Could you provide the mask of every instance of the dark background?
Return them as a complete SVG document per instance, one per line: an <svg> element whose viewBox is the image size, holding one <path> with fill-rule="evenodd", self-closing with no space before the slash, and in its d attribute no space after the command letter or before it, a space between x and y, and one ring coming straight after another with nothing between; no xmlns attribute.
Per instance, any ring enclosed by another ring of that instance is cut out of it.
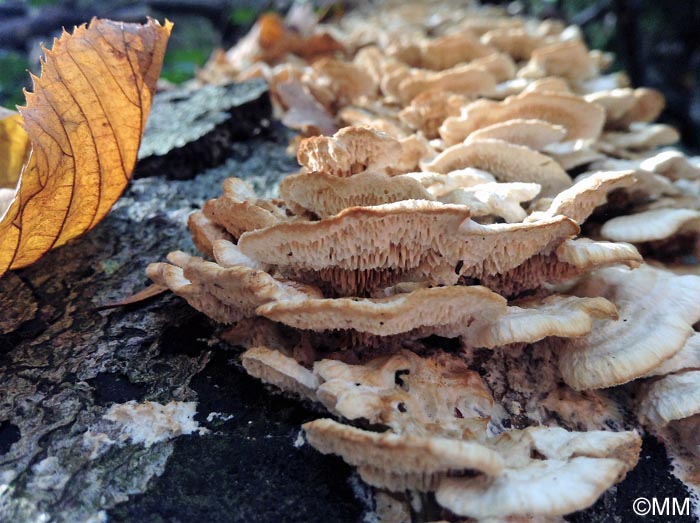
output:
<svg viewBox="0 0 700 523"><path fill-rule="evenodd" d="M204 63L214 47L230 47L252 24L260 13L267 10L287 11L293 0L101 0L0 0L0 105L10 107L23 103L22 87L30 87L27 69L37 73L41 42L49 44L63 26L70 28L95 16L139 22L146 16L172 19L175 24L163 71L163 77L178 84L193 75L196 68ZM614 70L625 69L634 85L655 87L665 94L668 105L661 119L681 130L685 145L691 153L700 154L700 0L672 0L663 2L655 0L524 0L514 2L496 1L487 2L505 5L514 12L561 19L582 26L590 47L617 53ZM323 0L314 2L330 17L363 2L356 0L338 2Z"/></svg>
<svg viewBox="0 0 700 523"><path fill-rule="evenodd" d="M524 12L541 17L558 18L582 27L590 47L616 53L616 59L612 69L627 71L633 86L647 86L659 89L666 97L667 107L659 120L673 125L680 130L684 144L692 154L700 154L700 0L600 0L596 1L576 0L526 0L520 3ZM503 4L508 2L493 2Z"/></svg>

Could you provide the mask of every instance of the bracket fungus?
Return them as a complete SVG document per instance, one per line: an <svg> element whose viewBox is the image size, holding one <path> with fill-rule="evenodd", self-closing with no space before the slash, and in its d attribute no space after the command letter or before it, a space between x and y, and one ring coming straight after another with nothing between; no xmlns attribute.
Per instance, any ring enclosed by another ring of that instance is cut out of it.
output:
<svg viewBox="0 0 700 523"><path fill-rule="evenodd" d="M570 513L589 506L606 490L624 476L624 465L621 461L612 459L598 459L582 456L567 460L550 460L536 461L522 468L509 469L494 479L475 478L465 479L450 478L440 483L436 493L436 502L460 516L478 517L502 517L518 514L558 515Z"/></svg>
<svg viewBox="0 0 700 523"><path fill-rule="evenodd" d="M479 442L434 436L403 435L390 432L378 433L356 428L327 419L320 419L303 425L307 441L321 452L336 454L357 467L361 477L372 485L394 491L406 490L435 491L438 504L458 515L481 518L508 516L518 514L556 515L569 513L589 505L604 491L621 478L636 462L641 442L638 435L630 432L613 434L604 432L572 433L556 428L543 428L506 432L494 440ZM457 472L470 472L464 478Z"/></svg>
<svg viewBox="0 0 700 523"><path fill-rule="evenodd" d="M456 189L440 197L440 202L466 205L470 210L471 216L475 218L488 217L502 218L508 223L515 223L520 222L527 216L527 212L523 209L522 203L534 200L541 190L541 186L536 183L524 183L520 182L506 183L495 183L491 182Z"/></svg>
<svg viewBox="0 0 700 523"><path fill-rule="evenodd" d="M293 357L285 355L280 351L261 346L249 348L241 356L241 362L248 374L259 379L264 382L273 385L289 394L313 401L317 401L316 390L319 386L318 376L298 363Z"/></svg>
<svg viewBox="0 0 700 523"><path fill-rule="evenodd" d="M403 175L393 176L376 172L363 172L348 178L335 176L322 172L301 172L287 177L280 183L280 194L289 207L298 214L308 211L321 218L331 217L350 207L365 207L410 200L434 200L433 196L427 191L419 181L412 177Z"/></svg>
<svg viewBox="0 0 700 523"><path fill-rule="evenodd" d="M519 182L538 183L542 188L542 196L553 195L570 186L572 182L570 177L554 160L530 148L495 139L473 140L449 147L443 151L430 161L421 165L424 171L445 173L469 167L489 172L499 181L506 182Z"/></svg>
<svg viewBox="0 0 700 523"><path fill-rule="evenodd" d="M680 139L680 135L676 129L666 124L650 124L639 122L633 122L627 131L609 131L602 133L599 144L599 148L603 151L609 153L614 156L634 156L635 151L642 151L670 145L677 143Z"/></svg>
<svg viewBox="0 0 700 523"><path fill-rule="evenodd" d="M533 32L523 27L510 27L506 28L496 28L489 31L482 35L480 40L485 44L493 47L500 51L510 55L514 60L519 61L528 60L531 56L534 50L545 45L549 41L551 41L551 37Z"/></svg>
<svg viewBox="0 0 700 523"><path fill-rule="evenodd" d="M605 119L605 112L603 108L576 95L559 92L542 92L532 91L508 98L501 102L495 102L487 100L478 100L464 107L459 117L448 117L440 128L440 134L447 144L451 145L464 140L474 131L497 123L515 119L539 119L567 129L566 140L597 139L602 131Z"/></svg>
<svg viewBox="0 0 700 523"><path fill-rule="evenodd" d="M700 277L691 275L677 276L663 270L644 265L637 269L609 268L603 269L584 282L575 292L585 295L604 295L618 307L619 320L602 324L590 334L578 340L565 341L562 346L559 364L563 378L568 385L577 390L609 387L627 382L645 375L680 351L693 332L692 325L700 320Z"/></svg>
<svg viewBox="0 0 700 523"><path fill-rule="evenodd" d="M695 180L700 179L700 160L696 159L693 162L679 151L670 150L662 152L645 159L639 164L639 168L651 172L660 174L674 181L682 179Z"/></svg>
<svg viewBox="0 0 700 523"><path fill-rule="evenodd" d="M643 88L633 89L625 87L602 91L597 91L583 97L588 101L601 105L606 111L606 127L616 129L624 129L634 122L650 122L657 118L665 106L663 95L654 89Z"/></svg>
<svg viewBox="0 0 700 523"><path fill-rule="evenodd" d="M602 237L610 240L634 243L640 243L666 239L674 235L686 232L700 233L700 210L686 209L663 208L650 210L634 214L617 217L610 220L603 225L600 232Z"/></svg>
<svg viewBox="0 0 700 523"><path fill-rule="evenodd" d="M443 352L421 357L409 350L404 349L387 356L376 357L360 364L350 364L335 360L325 359L314 363L313 371L321 383L316 392L318 400L333 414L349 420L365 420L370 423L388 426L396 433L408 433L425 436L434 435L457 438L464 438L471 434L476 439L484 430L494 406L494 401L490 392L476 371L470 370L463 359Z"/></svg>
<svg viewBox="0 0 700 523"><path fill-rule="evenodd" d="M350 464L357 466L361 477L369 484L395 491L408 490L433 491L443 478L452 472L473 471L494 475L502 471L504 466L502 458L494 451L483 446L479 443L445 438L370 432L338 423L330 419L319 419L303 425L307 440L313 447L326 454L331 453L340 455Z"/></svg>
<svg viewBox="0 0 700 523"><path fill-rule="evenodd" d="M642 400L639 409L640 417L643 421L655 426L662 426L674 421L700 414L700 370L691 370L667 375L652 383L647 390L645 396Z"/></svg>
<svg viewBox="0 0 700 523"><path fill-rule="evenodd" d="M398 85L397 94L400 101L405 105L417 96L427 91L443 91L466 95L485 95L495 91L496 79L487 68L468 64L439 72L425 71L418 71L403 79Z"/></svg>
<svg viewBox="0 0 700 523"><path fill-rule="evenodd" d="M482 43L470 33L455 33L431 39L425 39L417 43L408 44L404 43L387 48L387 54L401 60L411 67L429 69L438 71L450 68L464 62L468 62L494 54L494 49Z"/></svg>
<svg viewBox="0 0 700 523"><path fill-rule="evenodd" d="M700 368L700 333L694 332L688 339L680 351L647 374L647 376L665 375L675 373L684 370Z"/></svg>
<svg viewBox="0 0 700 523"><path fill-rule="evenodd" d="M428 90L414 97L409 104L398 113L398 118L407 125L414 129L421 131L428 139L439 138L438 128L447 117L459 115L461 107L466 103L467 96L439 90Z"/></svg>
<svg viewBox="0 0 700 523"><path fill-rule="evenodd" d="M253 315L256 307L272 300L296 299L302 296L320 296L320 292L315 288L288 281L275 279L266 272L242 265L223 267L218 263L211 262L177 251L170 254L168 258L172 265L160 263L151 264L147 271L150 278L161 285L171 288L175 294L182 296L194 307L220 322L228 324Z"/></svg>
<svg viewBox="0 0 700 523"><path fill-rule="evenodd" d="M206 259L178 252L147 268L149 276L219 323L230 324L223 339L245 348L240 360L248 373L282 392L317 404L328 416L304 425L307 441L320 452L341 455L384 501L421 491L426 510L419 513L401 498L396 512L423 523L425 514L441 514L448 522L560 521L559 516L589 507L636 464L641 442L628 411L653 430L700 418L700 335L700 277L697 270L700 232L700 160L668 147L680 138L675 128L654 122L665 102L655 89L631 88L624 73L602 74L611 57L587 48L578 28L506 15L496 9L448 4L388 3L352 11L331 28L314 25L297 34L277 18L263 18L236 48L210 62L200 76L201 82L263 77L268 81L277 116L306 133L324 133L294 141L300 170L281 180L278 199L260 198L246 182L231 177L222 192L189 217L193 241ZM642 255L668 259L672 264L645 264ZM617 394L601 390L633 382ZM688 429L675 436L688 441Z"/></svg>
<svg viewBox="0 0 700 523"><path fill-rule="evenodd" d="M271 301L257 308L256 314L298 329L318 331L351 330L372 335L385 337L404 334L419 338L435 335L448 338L461 337L468 346L491 348L518 343L532 343L549 336L566 337L579 337L591 332L593 318L617 318L615 306L603 298L585 298L554 296L541 300L530 300L508 307L501 296L482 286L455 286L421 289L384 298L338 298L334 299L298 298Z"/></svg>
<svg viewBox="0 0 700 523"><path fill-rule="evenodd" d="M581 224L592 214L593 210L606 202L608 194L615 190L632 186L635 182L634 171L614 171L610 172L597 172L577 182L569 188L558 193L546 211L534 213L529 217L528 221L562 215L566 216ZM625 239L607 237L619 241L630 241Z"/></svg>
<svg viewBox="0 0 700 523"><path fill-rule="evenodd" d="M519 76L539 78L549 76L559 77L573 83L578 83L596 76L599 71L597 62L588 50L583 42L575 39L567 41L558 42L537 48L532 51L529 62L519 71Z"/></svg>
<svg viewBox="0 0 700 523"><path fill-rule="evenodd" d="M224 227L208 219L202 211L195 211L188 217L188 227L192 235L193 242L199 251L211 257L213 254L213 246L216 241L221 240L233 240L234 238L228 233Z"/></svg>
<svg viewBox="0 0 700 523"><path fill-rule="evenodd" d="M500 122L484 127L470 134L468 138L469 141L492 139L502 140L511 143L528 147L535 150L542 150L548 145L562 141L567 133L566 129L560 125L552 124L543 120L533 119L514 119Z"/></svg>
<svg viewBox="0 0 700 523"><path fill-rule="evenodd" d="M436 284L454 284L460 276L478 278L515 268L536 254L549 253L560 244L578 233L578 226L571 220L562 216L530 223L481 225L471 220L467 206L427 201L411 200L385 205L349 208L330 218L314 222L284 223L244 233L239 240L239 248L247 256L298 274L309 283L329 285L336 293L353 295L373 291L380 285L387 286L408 274L428 279Z"/></svg>

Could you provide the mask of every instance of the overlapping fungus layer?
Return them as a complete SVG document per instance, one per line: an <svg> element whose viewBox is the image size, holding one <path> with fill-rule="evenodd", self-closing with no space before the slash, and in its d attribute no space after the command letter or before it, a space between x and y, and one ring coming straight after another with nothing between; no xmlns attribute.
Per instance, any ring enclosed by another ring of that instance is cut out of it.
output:
<svg viewBox="0 0 700 523"><path fill-rule="evenodd" d="M637 463L641 439L621 410L638 409L640 423L650 428L683 423L675 434L690 434L687 426L700 421L700 336L694 329L700 319L700 277L696 267L700 221L700 161L668 147L679 139L674 128L653 122L664 107L663 97L652 89L630 87L624 73L604 74L611 57L587 48L577 27L503 15L498 9L459 6L448 3L399 3L350 13L333 25L295 23L310 13L294 11L286 21L266 15L236 47L216 57L199 74L203 83L266 77L281 121L309 136L296 144L300 170L281 181L279 200L260 199L243 180L227 179L223 193L189 218L193 237L204 258L177 252L148 268L148 275L215 320L231 326L224 338L247 348L240 358L248 373L285 392L324 406L329 416L304 425L307 441L321 452L341 455L375 489L379 516L391 521L389 513L411 516L409 491L431 493L445 519L476 521L560 521L560 516L588 507Z"/></svg>

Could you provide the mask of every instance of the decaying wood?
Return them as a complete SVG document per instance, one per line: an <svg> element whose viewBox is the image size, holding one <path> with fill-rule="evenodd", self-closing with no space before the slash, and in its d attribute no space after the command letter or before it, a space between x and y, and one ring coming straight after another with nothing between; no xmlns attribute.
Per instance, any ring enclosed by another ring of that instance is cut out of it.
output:
<svg viewBox="0 0 700 523"><path fill-rule="evenodd" d="M137 292L148 282L143 270L148 262L159 259L164 249L183 247L194 252L185 223L192 207L217 194L224 178L240 172L258 187L274 187L278 178L295 165L284 153L290 135L276 133L239 143L235 159L190 181L168 182L165 175L134 181L108 217L90 234L52 252L27 269L11 272L0 280L0 521L34 522L48 514L56 522L101 521L151 521L175 512L222 522L230 513L258 513L261 491L299 506L304 521L355 521L360 512L346 479L350 471L336 460L324 459L309 447L293 447L301 423L317 417L302 406L265 394L262 386L229 360L232 356L219 343L207 344L214 330L208 320L174 297L161 297L146 303L97 312L93 309ZM104 419L110 408L130 402L197 402L195 422L210 432L159 442L148 448L125 438L118 423ZM286 513L285 505L269 505L261 520L280 520ZM173 482L192 492L206 488L197 496L173 495ZM300 469L315 471L307 477L299 474Z"/></svg>
<svg viewBox="0 0 700 523"><path fill-rule="evenodd" d="M267 83L261 79L242 83L217 86L209 86L193 90L183 88L168 90L156 98L139 153L139 160L134 177L140 177L166 174L169 178L180 179L191 178L204 169L218 165L230 156L233 145L236 141L260 133L262 128L269 124L271 113L270 99L267 95Z"/></svg>

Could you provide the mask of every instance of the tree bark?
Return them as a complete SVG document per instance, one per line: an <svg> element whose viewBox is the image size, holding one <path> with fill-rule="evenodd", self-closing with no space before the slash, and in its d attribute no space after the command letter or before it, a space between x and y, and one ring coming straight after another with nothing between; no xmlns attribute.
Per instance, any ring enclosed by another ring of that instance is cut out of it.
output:
<svg viewBox="0 0 700 523"><path fill-rule="evenodd" d="M209 198L219 195L224 178L236 175L250 180L263 195L273 190L281 176L296 169L296 161L284 152L291 134L276 127L264 136L232 144L227 163L187 181L169 181L165 175L135 180L104 221L87 235L47 254L33 266L9 273L0 279L0 521L19 523L42 520L42 514L59 523L110 521L290 521L357 521L361 510L347 481L351 470L338 459L323 457L308 446L294 447L302 423L320 416L310 408L268 392L262 384L247 376L237 362L237 350L216 341L214 324L173 295L163 295L148 302L97 312L95 308L131 295L149 284L144 268L177 248L195 253L186 225L187 215ZM164 440L148 447L124 438L119 425L104 418L110 407L130 401L160 403L197 401L195 421L209 432Z"/></svg>
<svg viewBox="0 0 700 523"><path fill-rule="evenodd" d="M186 227L187 214L221 192L221 184L227 176L239 176L252 182L261 196L274 193L281 176L297 169L296 161L284 152L292 135L274 124L266 135L230 144L227 163L188 180L169 181L165 162L162 175L135 180L104 221L89 234L51 252L31 267L6 274L0 281L0 521L19 523L45 520L53 523L98 522L345 522L358 521L368 507L369 491L339 458L324 456L298 441L300 424L328 414L275 394L245 374L238 364L237 351L216 338L217 326L170 294L127 307L98 311L94 308L131 295L149 284L144 272L148 263L163 260L169 251L180 249L195 252ZM640 464L616 489L605 494L593 508L569 518L573 522L600 523L629 520L633 500L640 496L685 498L687 493L673 476L662 445L647 436ZM132 402L196 402L196 421L202 432L165 439L150 446L132 441L121 424L104 417L116 406ZM651 515L643 520L648 523L665 520Z"/></svg>

